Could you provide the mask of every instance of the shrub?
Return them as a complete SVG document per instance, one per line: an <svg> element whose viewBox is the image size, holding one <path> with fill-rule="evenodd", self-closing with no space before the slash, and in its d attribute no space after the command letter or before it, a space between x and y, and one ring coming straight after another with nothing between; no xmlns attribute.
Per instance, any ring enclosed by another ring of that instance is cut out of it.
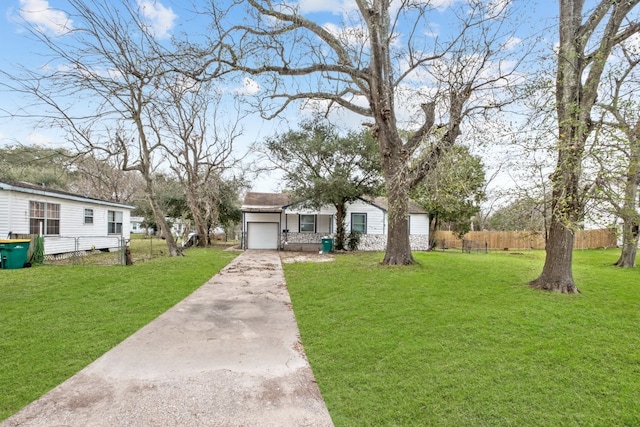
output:
<svg viewBox="0 0 640 427"><path fill-rule="evenodd" d="M360 232L356 231L351 231L348 237L347 241L347 245L349 249L349 250L353 251L357 250L360 242L361 234Z"/></svg>

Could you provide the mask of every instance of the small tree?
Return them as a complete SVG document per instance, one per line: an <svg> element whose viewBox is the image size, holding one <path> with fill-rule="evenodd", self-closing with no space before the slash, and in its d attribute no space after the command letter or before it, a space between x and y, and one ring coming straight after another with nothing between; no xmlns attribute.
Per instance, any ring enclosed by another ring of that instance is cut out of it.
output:
<svg viewBox="0 0 640 427"><path fill-rule="evenodd" d="M346 204L364 196L373 196L378 194L382 186L377 150L377 142L366 132L357 133L351 132L343 136L339 135L335 126L319 118L301 123L299 130L292 130L272 138L267 139L264 145L269 159L273 164L285 172L284 180L293 197L300 205L317 208L329 204L336 208L336 249L340 250L345 248L345 225Z"/></svg>
<svg viewBox="0 0 640 427"><path fill-rule="evenodd" d="M472 217L478 213L480 209L479 203L484 199L485 172L482 161L479 157L471 154L468 147L457 145L441 159L436 168L431 171L412 193L413 199L423 207L430 215L430 244L433 248L435 241L435 232L441 222L449 222L455 233L460 236L466 234L470 229Z"/></svg>

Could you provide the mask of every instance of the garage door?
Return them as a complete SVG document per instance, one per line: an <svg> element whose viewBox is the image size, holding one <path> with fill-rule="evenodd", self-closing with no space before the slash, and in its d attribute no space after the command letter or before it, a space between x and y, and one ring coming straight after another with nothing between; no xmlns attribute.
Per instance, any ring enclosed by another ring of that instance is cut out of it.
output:
<svg viewBox="0 0 640 427"><path fill-rule="evenodd" d="M248 227L247 231L248 235L247 244L248 249L278 249L278 223L247 223Z"/></svg>

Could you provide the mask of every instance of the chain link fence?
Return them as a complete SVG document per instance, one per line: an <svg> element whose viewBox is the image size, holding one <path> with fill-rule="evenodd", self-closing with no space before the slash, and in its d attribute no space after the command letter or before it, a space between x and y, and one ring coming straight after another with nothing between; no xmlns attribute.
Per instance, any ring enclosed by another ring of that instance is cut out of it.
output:
<svg viewBox="0 0 640 427"><path fill-rule="evenodd" d="M123 265L130 263L143 262L158 257L167 256L168 250L166 240L153 235L141 235L137 234L126 240L123 236L44 236L44 257L43 264L48 265ZM224 235L209 235L208 247L229 247L239 244L238 240L227 239ZM27 261L32 262L37 235L12 233L12 238L19 239L31 239L28 253ZM186 240L178 239L177 243L179 248L186 250L191 247L197 247L205 240L205 236L191 238L190 242Z"/></svg>

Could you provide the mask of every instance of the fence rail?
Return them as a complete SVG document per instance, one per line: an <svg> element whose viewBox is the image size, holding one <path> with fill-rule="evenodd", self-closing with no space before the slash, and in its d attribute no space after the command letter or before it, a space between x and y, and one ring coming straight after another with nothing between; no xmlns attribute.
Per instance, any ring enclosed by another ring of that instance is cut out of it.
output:
<svg viewBox="0 0 640 427"><path fill-rule="evenodd" d="M545 245L544 234L541 233L512 231L472 231L463 236L464 241L485 242L488 250L511 250L544 249ZM605 229L593 230L577 230L574 239L574 249L588 249L616 247L617 243L616 231L614 227ZM463 249L463 240L459 239L453 232L447 231L436 231L434 237L438 243L445 240L447 248Z"/></svg>

